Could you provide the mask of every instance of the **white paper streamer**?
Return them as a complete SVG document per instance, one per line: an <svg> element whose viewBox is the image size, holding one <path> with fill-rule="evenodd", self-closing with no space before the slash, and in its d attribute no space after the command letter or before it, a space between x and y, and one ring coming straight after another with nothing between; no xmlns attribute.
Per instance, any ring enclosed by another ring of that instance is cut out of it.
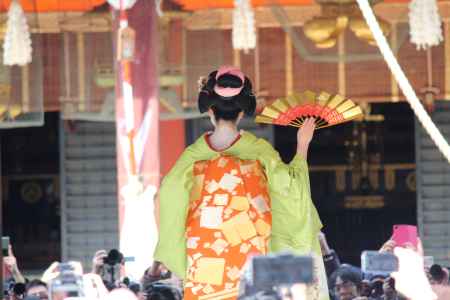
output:
<svg viewBox="0 0 450 300"><path fill-rule="evenodd" d="M8 12L7 27L3 44L4 52L4 58L3 56L4 65L17 65L22 66L30 63L32 59L32 53L31 38L25 14L19 2L15 0L11 2Z"/></svg>
<svg viewBox="0 0 450 300"><path fill-rule="evenodd" d="M441 19L438 10L436 0L411 0L409 8L410 41L416 45L417 49L425 49L429 47L438 45L443 39L441 24Z"/></svg>
<svg viewBox="0 0 450 300"><path fill-rule="evenodd" d="M255 27L254 14L253 9L249 0L234 0L233 20L232 35L232 39L233 49L242 50L246 51L250 49L254 49L256 46L256 38Z"/></svg>
<svg viewBox="0 0 450 300"><path fill-rule="evenodd" d="M123 9L129 9L135 4L137 0L107 0L107 2L117 10L120 10L121 6L120 8L121 1L123 1ZM148 0L142 0L145 1L150 1Z"/></svg>

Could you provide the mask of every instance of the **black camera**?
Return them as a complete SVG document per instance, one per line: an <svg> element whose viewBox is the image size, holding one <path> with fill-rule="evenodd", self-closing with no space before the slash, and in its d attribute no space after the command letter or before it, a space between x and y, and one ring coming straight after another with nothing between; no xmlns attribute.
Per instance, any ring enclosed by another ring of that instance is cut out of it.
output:
<svg viewBox="0 0 450 300"><path fill-rule="evenodd" d="M124 263L124 257L122 253L116 249L113 249L109 251L107 256L103 258L104 265L103 266L102 278L105 285L108 290L111 290L120 286L120 272L121 264Z"/></svg>
<svg viewBox="0 0 450 300"><path fill-rule="evenodd" d="M104 265L105 264L111 266L113 266L117 264L121 264L124 260L124 257L122 253L116 249L113 249L109 251L107 256L103 258Z"/></svg>

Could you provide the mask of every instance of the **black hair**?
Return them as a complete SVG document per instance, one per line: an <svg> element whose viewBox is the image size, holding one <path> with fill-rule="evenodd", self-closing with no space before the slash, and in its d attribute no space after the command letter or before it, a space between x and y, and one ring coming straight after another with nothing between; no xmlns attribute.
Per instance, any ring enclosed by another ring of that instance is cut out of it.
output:
<svg viewBox="0 0 450 300"><path fill-rule="evenodd" d="M444 280L445 276L445 274L441 266L437 264L435 264L430 267L430 271L429 272L433 280L437 282L441 282Z"/></svg>
<svg viewBox="0 0 450 300"><path fill-rule="evenodd" d="M13 287L13 293L16 295L24 295L26 292L26 285L23 283L16 283Z"/></svg>
<svg viewBox="0 0 450 300"><path fill-rule="evenodd" d="M240 112L244 112L245 115L250 116L254 114L256 107L256 98L253 93L251 81L246 76L244 82L242 82L241 78L231 74L223 74L216 80L217 71L214 72L210 73L205 83L201 88L198 99L198 106L201 113L207 112L210 107L213 110L216 120L235 121L238 117ZM220 87L238 88L244 85L241 91L238 95L230 97L224 97L217 94L214 90L216 84Z"/></svg>
<svg viewBox="0 0 450 300"><path fill-rule="evenodd" d="M329 277L334 279L332 283L334 287L337 277L340 277L342 281L346 282L350 282L354 283L357 287L359 289L361 288L361 284L363 279L362 274L362 273L359 268L349 265L344 264L339 267L339 268Z"/></svg>
<svg viewBox="0 0 450 300"><path fill-rule="evenodd" d="M43 286L43 287L47 288L47 284L44 282L38 279L34 279L30 281L27 285L26 289L28 290L35 287L39 286Z"/></svg>
<svg viewBox="0 0 450 300"><path fill-rule="evenodd" d="M181 300L182 298L180 291L176 288L168 284L161 282L154 282L145 289L145 290L147 294L147 300Z"/></svg>

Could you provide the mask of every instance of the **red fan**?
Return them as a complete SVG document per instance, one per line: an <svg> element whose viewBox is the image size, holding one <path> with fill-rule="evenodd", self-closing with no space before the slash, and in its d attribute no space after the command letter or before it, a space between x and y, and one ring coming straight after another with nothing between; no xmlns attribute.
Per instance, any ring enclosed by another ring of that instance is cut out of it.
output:
<svg viewBox="0 0 450 300"><path fill-rule="evenodd" d="M315 118L316 125L317 129L332 126L353 120L363 116L362 109L351 100L345 98L339 95L332 96L326 92L322 92L318 95L310 90L299 94L294 94L284 99L278 99L264 108L260 115L256 116L255 122L260 123L272 124L286 126L300 127L307 118Z"/></svg>

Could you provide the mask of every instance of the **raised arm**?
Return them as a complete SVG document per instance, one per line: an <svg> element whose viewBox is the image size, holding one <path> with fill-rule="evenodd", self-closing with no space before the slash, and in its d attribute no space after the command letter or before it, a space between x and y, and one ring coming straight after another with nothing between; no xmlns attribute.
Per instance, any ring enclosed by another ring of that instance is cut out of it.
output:
<svg viewBox="0 0 450 300"><path fill-rule="evenodd" d="M313 118L308 118L300 128L297 133L297 154L301 156L306 160L307 160L307 156L310 142L311 142L314 133L315 127L315 119Z"/></svg>

